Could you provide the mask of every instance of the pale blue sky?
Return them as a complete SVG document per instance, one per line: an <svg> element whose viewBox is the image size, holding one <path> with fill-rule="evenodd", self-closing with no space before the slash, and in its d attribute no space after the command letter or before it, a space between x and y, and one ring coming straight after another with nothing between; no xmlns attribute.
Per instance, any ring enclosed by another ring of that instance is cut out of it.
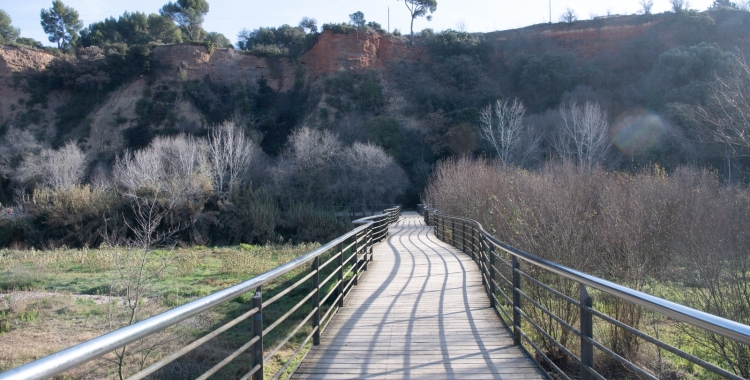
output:
<svg viewBox="0 0 750 380"><path fill-rule="evenodd" d="M348 15L361 10L368 21L375 21L387 28L389 6L391 29L396 28L407 34L409 27L409 15L402 0L283 0L269 1L247 0L243 1L209 0L210 10L203 25L206 30L221 32L235 43L237 33L243 28L253 29L263 26L297 25L300 19L305 16L318 19L319 25L329 22L348 22ZM415 32L430 27L438 31L451 28L456 30L459 23L463 23L468 32L485 32L517 28L549 21L549 0L438 0L438 8L431 23L422 18L415 20ZM156 12L168 0L64 0L65 4L74 8L78 11L85 25L113 16L117 16L126 11ZM40 10L51 6L52 0L0 0L0 7L11 16L14 25L21 28L22 36L36 39L50 45L39 23ZM595 15L616 14L632 14L639 10L639 0L606 1L598 0L552 0L552 20L556 22L567 7L573 8L580 19L588 19ZM669 10L669 0L654 0L653 13ZM693 0L689 2L694 9L704 10L714 1L710 0Z"/></svg>

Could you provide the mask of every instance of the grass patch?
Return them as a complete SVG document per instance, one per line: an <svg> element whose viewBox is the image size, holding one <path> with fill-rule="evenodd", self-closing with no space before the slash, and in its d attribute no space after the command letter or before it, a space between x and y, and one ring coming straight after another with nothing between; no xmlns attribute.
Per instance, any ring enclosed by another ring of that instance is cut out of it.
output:
<svg viewBox="0 0 750 380"><path fill-rule="evenodd" d="M0 371L4 371L90 339L117 327L119 323L113 323L113 313L121 311L125 298L110 291L110 286L118 275L116 268L116 247L96 250L80 250L28 251L0 250ZM149 307L143 318L178 306L236 284L279 266L316 248L317 244L255 246L243 244L235 247L195 247L191 249L157 250L150 253L154 262L163 268L152 280L143 296L143 303ZM151 349L155 352L147 357L146 365L251 309L252 294L248 293L182 323L151 341L141 342L132 346L133 358L126 367L128 373L133 373L139 369L142 349ZM195 377L212 366L249 340L251 336L250 321L245 321L159 372L155 378L180 378ZM264 325L268 326L310 292L309 281L307 286L302 286L264 310ZM68 372L65 377L72 379L90 377L93 373L98 378L118 378L116 367L107 359L100 359ZM267 353L296 326L311 309L308 302L283 323L264 338L264 347ZM310 331L309 323L265 365L267 374L277 371L288 360L296 360L290 356ZM304 267L264 287L264 298L268 299L304 276L309 267ZM250 356L244 354L212 378L229 379L244 375L249 370Z"/></svg>

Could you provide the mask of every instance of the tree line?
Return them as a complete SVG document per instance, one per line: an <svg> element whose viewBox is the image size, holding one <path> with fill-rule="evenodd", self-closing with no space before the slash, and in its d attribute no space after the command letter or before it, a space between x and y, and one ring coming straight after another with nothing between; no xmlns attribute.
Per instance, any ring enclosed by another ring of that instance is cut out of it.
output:
<svg viewBox="0 0 750 380"><path fill-rule="evenodd" d="M196 244L226 244L275 242L280 240L310 241L330 239L347 228L349 209L377 209L396 202L409 182L405 173L381 147L366 143L343 144L335 133L302 127L293 132L281 155L275 159L268 156L231 121L211 129L206 137L184 135L156 137L146 148L119 154L111 167L84 152L72 141L57 149L44 148L26 131L11 129L3 136L9 143L2 147L3 175L11 178L18 191L23 217L0 220L2 234L0 244L25 244L33 246L97 246L109 236L129 238L137 232L149 235L167 234L175 239Z"/></svg>

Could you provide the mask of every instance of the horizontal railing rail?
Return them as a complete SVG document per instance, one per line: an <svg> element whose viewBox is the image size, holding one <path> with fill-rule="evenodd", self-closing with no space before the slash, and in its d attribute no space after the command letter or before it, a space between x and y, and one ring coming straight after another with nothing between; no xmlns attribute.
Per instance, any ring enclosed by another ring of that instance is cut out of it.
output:
<svg viewBox="0 0 750 380"><path fill-rule="evenodd" d="M604 379L594 368L594 352L595 348L642 378L656 379L654 374L620 355L594 339L594 316L599 321L610 324L642 340L718 375L732 379L743 378L721 367L686 352L644 332L630 326L596 309L589 291L593 289L661 315L750 347L750 326L707 313L632 289L564 266L528 253L504 243L488 233L479 222L465 218L441 214L432 206L419 205L419 211L428 225L433 227L438 238L470 255L481 269L483 283L490 299L490 303L513 334L514 344L519 345L524 342L537 354L545 366L562 378L568 379L570 375L558 367L529 335L524 329L524 325L531 328L578 365L580 378L585 379L595 378ZM573 306L579 310L577 328L556 315L526 292L522 284L526 282L547 292L550 296ZM555 339L532 318L531 307L580 338L580 345L576 347L577 355ZM578 284L578 297L571 297L544 283L528 272L542 270Z"/></svg>
<svg viewBox="0 0 750 380"><path fill-rule="evenodd" d="M383 214L360 219L353 222L355 229L302 256L274 269L239 284L136 323L0 374L0 380L15 380L46 379L57 375L152 335L159 333L172 326L249 292L253 292L252 308L238 317L191 343L161 359L128 378L132 380L145 378L238 324L252 317L252 338L229 356L197 378L204 379L219 371L242 353L250 352L253 359L252 368L241 378L257 380L264 379L264 364L274 357L307 323L311 323L311 330L289 359L271 378L276 379L289 370L294 358L300 355L311 339L316 346L320 341L320 335L338 309L344 305L344 301L373 258L372 246L387 238L389 225L397 221L401 213L401 207L397 206L384 210ZM263 309L307 283L310 283L310 290L302 299L269 325L264 328ZM264 354L263 338L301 308L308 302L312 310L299 323L268 352ZM306 265L310 265L309 272L295 283L267 300L263 299L263 286ZM321 282L320 275L328 266L330 274ZM322 304L330 304L325 314L321 315ZM320 289L327 285L331 288L324 295ZM320 262L323 255L330 255L325 262Z"/></svg>

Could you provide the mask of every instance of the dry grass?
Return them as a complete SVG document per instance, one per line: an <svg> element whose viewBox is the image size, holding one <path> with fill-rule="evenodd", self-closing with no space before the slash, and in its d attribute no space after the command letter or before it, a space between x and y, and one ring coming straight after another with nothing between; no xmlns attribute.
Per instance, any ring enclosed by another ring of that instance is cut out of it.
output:
<svg viewBox="0 0 750 380"><path fill-rule="evenodd" d="M109 294L109 287L117 273L114 267L117 248L105 248L96 250L81 250L61 249L49 251L27 250L0 250L0 371L4 371L108 332L119 325L113 315L122 312L123 297ZM148 312L143 318L235 284L276 267L316 248L316 244L264 246L243 245L229 248L196 247L192 249L161 250L152 252L154 262L165 263L164 271L149 287L144 301ZM132 345L133 354L127 365L127 371L131 373L142 366L139 349L156 347L156 353L149 356L145 363L194 339L218 324L223 323L248 307L250 297L242 296L237 300L190 319L153 340ZM117 378L115 366L104 358L68 372L67 376L74 378ZM221 352L231 352L234 340L244 338L249 329L243 333L233 334L225 333L199 350L208 359L213 359ZM284 360L278 359L270 367L280 368ZM296 347L286 347L281 354L290 354ZM206 369L204 364L193 369ZM186 361L181 364L185 370Z"/></svg>

